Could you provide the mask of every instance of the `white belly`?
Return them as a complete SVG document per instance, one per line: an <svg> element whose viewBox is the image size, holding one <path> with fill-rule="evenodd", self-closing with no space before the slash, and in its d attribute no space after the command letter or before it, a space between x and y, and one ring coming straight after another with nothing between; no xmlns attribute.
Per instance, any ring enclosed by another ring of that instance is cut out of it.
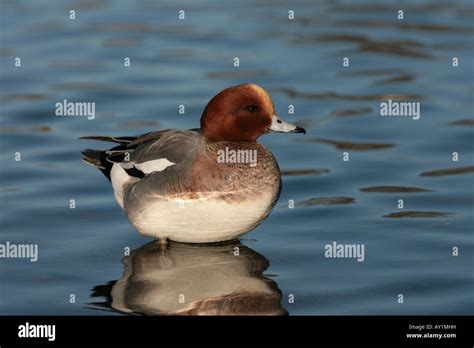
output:
<svg viewBox="0 0 474 348"><path fill-rule="evenodd" d="M271 192L238 203L229 203L212 197L189 201L178 199L165 201L160 199L148 202L140 211L128 216L131 223L142 235L158 238L167 238L174 241L194 243L209 243L234 239L256 227L270 213L275 195Z"/></svg>

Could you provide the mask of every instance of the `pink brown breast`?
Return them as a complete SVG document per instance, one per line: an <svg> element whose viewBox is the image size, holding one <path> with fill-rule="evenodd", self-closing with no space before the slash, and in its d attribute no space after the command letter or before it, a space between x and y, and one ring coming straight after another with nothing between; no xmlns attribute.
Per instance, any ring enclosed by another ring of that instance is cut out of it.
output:
<svg viewBox="0 0 474 348"><path fill-rule="evenodd" d="M206 153L197 155L191 168L189 186L186 191L192 196L198 197L201 193L216 193L216 198L229 203L234 202L238 203L251 199L256 199L264 193L271 193L274 197L272 207L278 198L281 188L281 180L279 167L273 155L265 148L257 142L209 142L206 147ZM255 161L250 163L249 159Z"/></svg>

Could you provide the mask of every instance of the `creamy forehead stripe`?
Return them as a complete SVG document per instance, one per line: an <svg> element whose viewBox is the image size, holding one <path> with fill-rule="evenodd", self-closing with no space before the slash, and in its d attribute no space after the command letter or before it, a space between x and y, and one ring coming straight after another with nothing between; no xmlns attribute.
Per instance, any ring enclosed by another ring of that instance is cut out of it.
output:
<svg viewBox="0 0 474 348"><path fill-rule="evenodd" d="M272 100L270 96L266 90L259 86L254 84L250 84L249 87L262 96L263 100L264 100L268 103L267 107L273 109L273 104Z"/></svg>

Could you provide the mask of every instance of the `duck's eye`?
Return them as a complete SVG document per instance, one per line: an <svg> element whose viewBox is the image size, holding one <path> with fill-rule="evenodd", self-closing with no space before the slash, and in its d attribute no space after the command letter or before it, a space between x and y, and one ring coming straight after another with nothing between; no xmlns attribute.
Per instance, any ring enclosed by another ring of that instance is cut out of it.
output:
<svg viewBox="0 0 474 348"><path fill-rule="evenodd" d="M247 107L246 105L246 110L247 112L254 113L258 112L258 107L255 105L248 105Z"/></svg>

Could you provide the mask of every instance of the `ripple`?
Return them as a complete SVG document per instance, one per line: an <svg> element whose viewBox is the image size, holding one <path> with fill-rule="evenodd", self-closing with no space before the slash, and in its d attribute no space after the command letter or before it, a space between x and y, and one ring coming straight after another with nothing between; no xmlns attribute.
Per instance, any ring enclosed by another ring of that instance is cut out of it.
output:
<svg viewBox="0 0 474 348"><path fill-rule="evenodd" d="M154 31L149 25L141 23L102 23L94 25L94 30L101 32L124 32L128 33L132 32L139 33L148 33Z"/></svg>
<svg viewBox="0 0 474 348"><path fill-rule="evenodd" d="M55 33L60 32L65 30L64 28L64 24L60 22L56 21L52 21L50 20L48 21L44 21L36 23L32 23L28 28L27 31L32 32L38 33L39 32L44 34L49 33Z"/></svg>
<svg viewBox="0 0 474 348"><path fill-rule="evenodd" d="M160 33L163 34L184 34L192 36L197 36L196 31L193 27L189 26L185 26L181 24L179 25L165 25L161 26L158 28Z"/></svg>
<svg viewBox="0 0 474 348"><path fill-rule="evenodd" d="M57 164L53 163L36 163L32 165L32 167L36 168L51 169L55 169L60 167Z"/></svg>
<svg viewBox="0 0 474 348"><path fill-rule="evenodd" d="M474 126L474 119L458 119L460 120L456 120L449 123L449 125L454 126Z"/></svg>
<svg viewBox="0 0 474 348"><path fill-rule="evenodd" d="M88 60L82 59L84 60L72 59L53 59L48 62L48 66L55 69L72 69L95 68L102 67L101 63L92 60Z"/></svg>
<svg viewBox="0 0 474 348"><path fill-rule="evenodd" d="M313 198L306 200L295 202L295 206L304 206L325 205L332 205L351 204L355 203L355 198L351 197L321 197L317 198Z"/></svg>
<svg viewBox="0 0 474 348"><path fill-rule="evenodd" d="M327 139L321 138L311 138L309 139L297 140L303 142L311 142L322 143L332 145L338 149L343 150L365 151L374 150L381 150L390 148L396 146L396 144L386 143L357 143L341 141Z"/></svg>
<svg viewBox="0 0 474 348"><path fill-rule="evenodd" d="M360 69L352 71L343 71L338 74L345 76L356 77L381 76L392 75L392 76L373 82L372 85L377 85L390 84L397 83L410 82L415 80L416 76L415 74L398 69Z"/></svg>
<svg viewBox="0 0 474 348"><path fill-rule="evenodd" d="M115 84L111 84L88 82L68 82L66 83L62 83L52 84L49 88L53 90L87 90L105 92L123 93L132 94L145 94L146 92L137 88L125 85L119 86Z"/></svg>
<svg viewBox="0 0 474 348"><path fill-rule="evenodd" d="M52 130L50 126L49 126L43 125L45 126L38 126L30 128L24 127L25 128L17 127L0 127L0 133L8 134L27 133L36 133L34 134L48 133Z"/></svg>
<svg viewBox="0 0 474 348"><path fill-rule="evenodd" d="M473 33L472 28L466 27L439 24L425 23L412 23L401 21L393 21L371 20L347 20L347 19L338 23L339 26L343 26L365 28L392 28L404 30L415 31L432 32L439 33L437 32L456 33Z"/></svg>
<svg viewBox="0 0 474 348"><path fill-rule="evenodd" d="M337 109L332 111L330 115L332 116L339 117L355 116L367 114L371 113L374 109L370 107L359 107L361 108L357 108Z"/></svg>
<svg viewBox="0 0 474 348"><path fill-rule="evenodd" d="M176 59L181 59L185 57L189 58L195 55L195 51L191 49L187 48L172 48L174 49L169 49L159 52L159 58L167 59L171 58Z"/></svg>
<svg viewBox="0 0 474 348"><path fill-rule="evenodd" d="M338 73L342 75L355 76L359 77L360 76L366 77L367 76L378 76L382 75L399 74L403 72L403 71L399 69L389 68L375 68L359 69L355 68L354 70L345 70Z"/></svg>
<svg viewBox="0 0 474 348"><path fill-rule="evenodd" d="M406 193L427 192L433 192L434 190L415 187L395 186L371 186L373 187L369 187L361 188L360 191L365 192L390 193Z"/></svg>
<svg viewBox="0 0 474 348"><path fill-rule="evenodd" d="M315 175L319 175L326 174L330 172L329 170L324 168L319 168L321 169L295 169L281 170L281 175L284 176L296 176Z"/></svg>
<svg viewBox="0 0 474 348"><path fill-rule="evenodd" d="M387 215L382 216L388 218L406 218L404 217L411 218L433 218L451 216L455 214L448 212L423 211L402 211L404 212L391 213Z"/></svg>
<svg viewBox="0 0 474 348"><path fill-rule="evenodd" d="M32 128L32 131L36 133L48 133L52 130L50 126L37 126Z"/></svg>
<svg viewBox="0 0 474 348"><path fill-rule="evenodd" d="M135 46L141 43L141 40L139 39L107 39L103 41L102 44L104 47L123 46Z"/></svg>
<svg viewBox="0 0 474 348"><path fill-rule="evenodd" d="M3 100L14 101L18 100L25 101L30 101L43 100L49 98L49 96L45 94L35 94L31 93L33 94L14 94L2 96L0 99Z"/></svg>
<svg viewBox="0 0 474 348"><path fill-rule="evenodd" d="M393 77L376 81L372 84L375 85L380 85L387 84L400 83L414 81L415 79L415 75L410 73L403 73Z"/></svg>
<svg viewBox="0 0 474 348"><path fill-rule="evenodd" d="M240 71L241 70L232 71L228 71L212 72L206 73L206 77L215 79L219 79L242 78L249 78L258 77L271 76L276 74L278 72L275 70L256 69L258 70Z"/></svg>
<svg viewBox="0 0 474 348"><path fill-rule="evenodd" d="M276 88L272 89L272 92L277 92L283 93L290 97L314 100L328 100L332 99L351 100L385 100L389 99L396 100L421 100L426 99L420 95L396 94L384 94L362 95L351 95L343 94L335 92L307 92L299 91L294 88L290 87L283 87L281 88Z"/></svg>
<svg viewBox="0 0 474 348"><path fill-rule="evenodd" d="M421 173L420 176L433 176L431 177L441 176L456 175L470 173L474 172L474 166L465 166L467 167L450 168L431 171Z"/></svg>
<svg viewBox="0 0 474 348"><path fill-rule="evenodd" d="M401 57L420 58L432 58L432 55L426 52L426 46L417 41L413 40L385 40L381 41L367 38L367 36L350 34L314 34L310 35L300 35L291 42L302 45L321 43L329 43L348 42L356 44L358 46L357 50L360 52L365 52L393 55Z"/></svg>
<svg viewBox="0 0 474 348"><path fill-rule="evenodd" d="M360 3L349 3L346 2L342 3L335 3L331 8L339 13L345 13L349 14L360 13L390 13L394 11L392 4L383 4L374 2ZM430 2L418 4L413 3L407 4L409 3L404 4L403 9L408 12L409 11L416 13L419 12L437 12L446 11L450 9L450 2Z"/></svg>
<svg viewBox="0 0 474 348"><path fill-rule="evenodd" d="M102 84L91 82L70 82L66 83L60 83L51 85L51 88L56 90L69 89L89 89L93 90L112 91L121 91L122 89L112 84Z"/></svg>

